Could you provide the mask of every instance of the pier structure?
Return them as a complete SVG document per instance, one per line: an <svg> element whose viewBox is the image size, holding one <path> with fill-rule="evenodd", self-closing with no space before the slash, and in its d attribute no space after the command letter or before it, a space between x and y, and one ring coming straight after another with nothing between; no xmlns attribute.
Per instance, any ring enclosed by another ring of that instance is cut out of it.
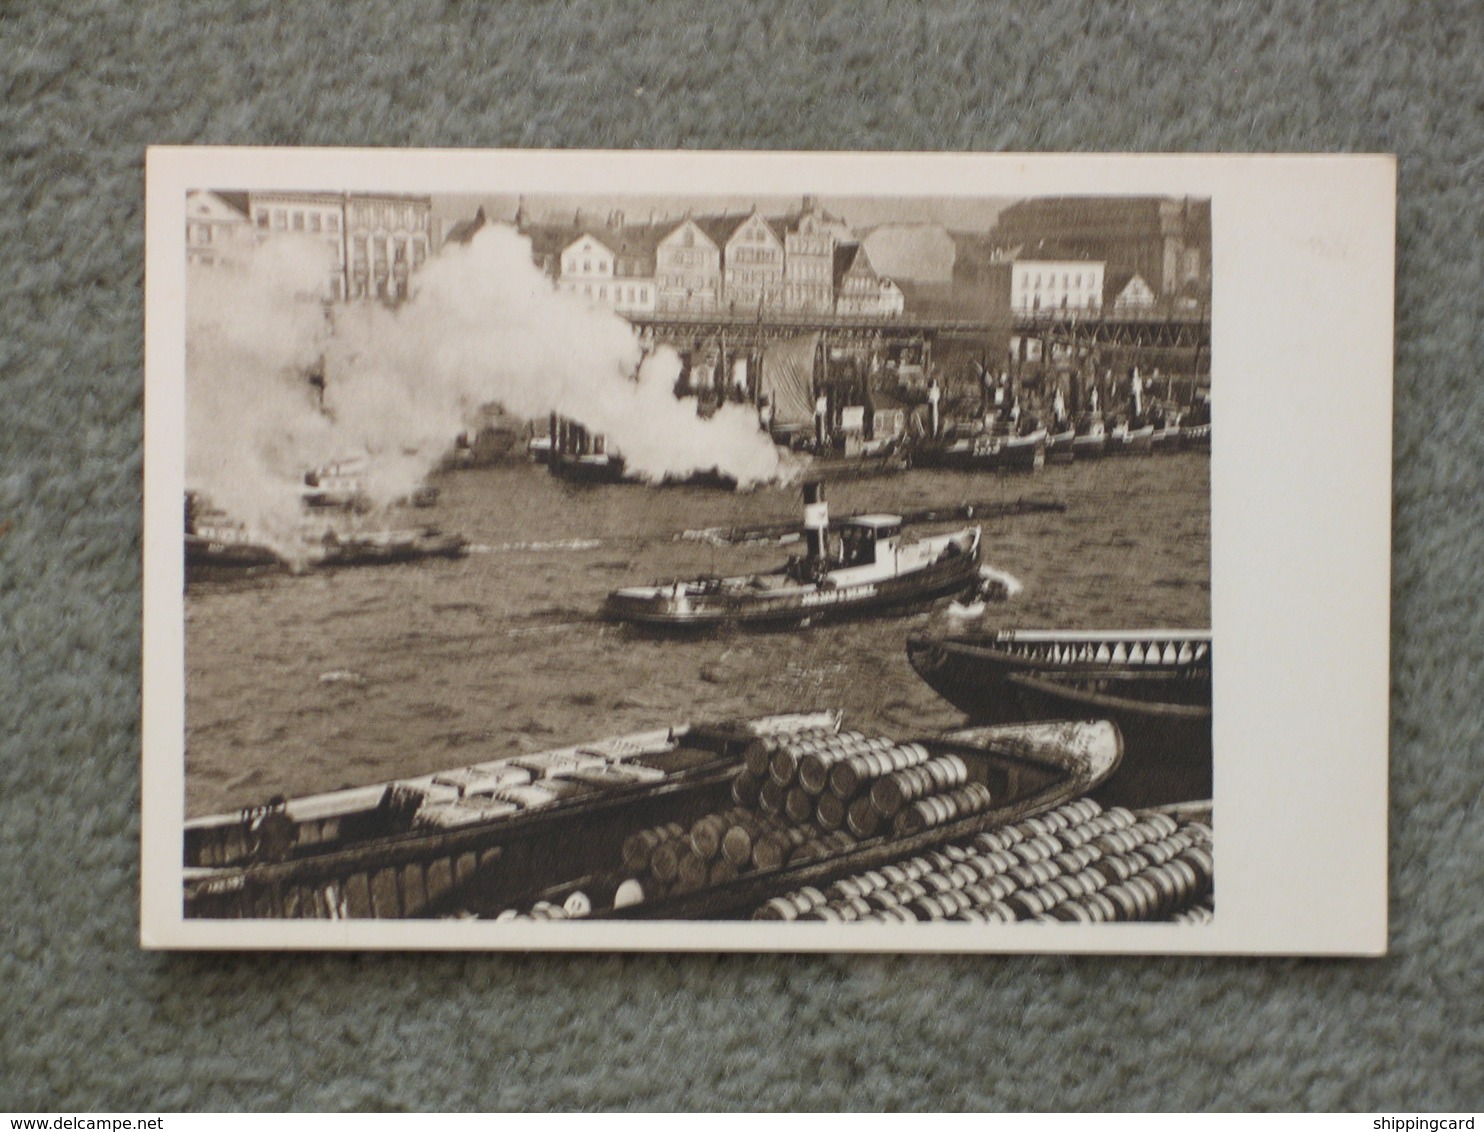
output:
<svg viewBox="0 0 1484 1132"><path fill-rule="evenodd" d="M1013 338L1023 363L1029 341L1040 342L1040 356L1048 357L1054 347L1076 357L1094 351L1153 357L1180 357L1194 374L1209 368L1210 310L1205 305L1195 309L1165 307L1125 310L1016 310L996 319L946 318L905 313L887 317L808 313L644 312L624 315L648 341L686 347L699 342L716 342L725 374L727 359L758 353L771 344L809 334L818 334L822 353L833 348L905 351L928 372L936 350L958 345L976 353L992 350L997 355Z"/></svg>

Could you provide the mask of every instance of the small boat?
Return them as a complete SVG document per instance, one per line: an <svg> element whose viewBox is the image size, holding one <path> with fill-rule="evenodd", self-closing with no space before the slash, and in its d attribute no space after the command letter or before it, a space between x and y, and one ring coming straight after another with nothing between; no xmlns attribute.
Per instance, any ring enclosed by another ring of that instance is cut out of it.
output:
<svg viewBox="0 0 1484 1132"><path fill-rule="evenodd" d="M1101 417L1089 414L1083 417L1077 425L1072 445L1075 459L1082 460L1100 458L1104 455L1107 447L1107 435L1104 423Z"/></svg>
<svg viewBox="0 0 1484 1132"><path fill-rule="evenodd" d="M443 533L434 528L412 529L343 534L329 533L323 539L323 553L316 563L322 567L343 567L393 564L434 557L457 558L467 554L467 540L461 535Z"/></svg>
<svg viewBox="0 0 1484 1132"><path fill-rule="evenodd" d="M185 497L184 557L188 574L222 571L241 571L284 566L284 561L278 553L255 537L244 524L233 520L195 491L187 491Z"/></svg>
<svg viewBox="0 0 1484 1132"><path fill-rule="evenodd" d="M620 455L603 452L572 452L553 448L549 450L545 461L551 474L569 482L589 484L610 484L640 482L637 477L630 477L627 473L625 459Z"/></svg>
<svg viewBox="0 0 1484 1132"><path fill-rule="evenodd" d="M1171 419L1162 425L1155 428L1151 440L1151 450L1157 453L1175 451L1180 447L1181 427L1178 419Z"/></svg>
<svg viewBox="0 0 1484 1132"><path fill-rule="evenodd" d="M1046 458L1048 433L1044 427L1039 427L1024 435L1005 435L992 432L982 432L921 443L912 452L912 463L914 467L971 471L1032 471L1043 466Z"/></svg>
<svg viewBox="0 0 1484 1132"><path fill-rule="evenodd" d="M610 593L603 611L608 618L641 626L672 629L713 628L726 625L795 626L919 604L968 591L978 585L981 533L978 526L912 541L903 538L901 515L863 514L840 523L839 553L832 552L828 513L820 483L805 484L805 537L808 554L770 572L734 577L703 577L622 588Z"/></svg>
<svg viewBox="0 0 1484 1132"><path fill-rule="evenodd" d="M184 911L190 918L416 918L458 914L472 907L503 906L590 873L616 859L625 840L642 827L694 820L727 800L746 745L765 736L829 733L839 727L839 713L817 712L714 725L687 725L619 736L535 754L501 758L416 777L293 799L273 798L261 806L189 820L183 829Z"/></svg>
<svg viewBox="0 0 1484 1132"><path fill-rule="evenodd" d="M1211 638L1209 631L1082 632L1011 630L949 635L915 635L907 640L908 661L929 686L975 721L989 723L1062 719L1110 719L1117 723L1126 743L1127 760L1118 785L1126 804L1153 805L1211 795L1212 695Z"/></svg>
<svg viewBox="0 0 1484 1132"><path fill-rule="evenodd" d="M565 902L578 890L595 918L687 920L746 918L770 899L804 886L825 887L838 878L886 868L909 857L1045 812L1088 793L1114 773L1123 755L1117 727L1107 721L976 727L901 742L860 735L868 749L874 745L878 767L893 765L898 752L908 752L921 770L888 776L907 784L883 796L897 808L894 818L880 818L876 807L881 779L845 785L843 798L833 775L829 784L811 792L805 763L785 782L776 756L764 779L790 799L805 798L809 805L781 810L770 820L747 762L736 776L730 804L703 817L696 825L721 835L723 855L697 867L696 830L678 846L679 874L667 881L612 860L610 868L541 895L544 903ZM833 828L818 812L831 805L860 813L878 813L875 822ZM750 860L724 855L731 846L728 823L751 833L753 852Z"/></svg>
<svg viewBox="0 0 1484 1132"><path fill-rule="evenodd" d="M1105 454L1110 456L1131 455L1149 455L1153 447L1154 425L1150 424L1134 427L1121 421L1109 432Z"/></svg>
<svg viewBox="0 0 1484 1132"><path fill-rule="evenodd" d="M371 509L371 502L364 489L363 478L366 468L366 461L361 459L332 462L304 473L301 498L305 507L313 509L327 509L363 512Z"/></svg>
<svg viewBox="0 0 1484 1132"><path fill-rule="evenodd" d="M240 537L234 532L214 533L208 528L199 533L185 534L185 563L188 572L220 570L249 570L283 565L283 561L277 553L270 548L252 541L243 533Z"/></svg>
<svg viewBox="0 0 1484 1132"><path fill-rule="evenodd" d="M1070 426L1063 430L1048 434L1046 443L1045 462L1049 464L1062 464L1074 462L1075 454L1075 428Z"/></svg>
<svg viewBox="0 0 1484 1132"><path fill-rule="evenodd" d="M374 510L375 504L365 487L365 478L369 463L364 457L330 463L304 473L301 500L304 506L312 510L337 510L358 513ZM424 508L435 506L441 493L437 487L424 484L417 487L407 495L394 501L397 506Z"/></svg>

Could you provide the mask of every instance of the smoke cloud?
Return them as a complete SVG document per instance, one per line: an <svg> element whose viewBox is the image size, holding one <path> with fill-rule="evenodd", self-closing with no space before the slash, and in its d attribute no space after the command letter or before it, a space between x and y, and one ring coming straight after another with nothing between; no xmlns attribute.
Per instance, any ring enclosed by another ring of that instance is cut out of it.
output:
<svg viewBox="0 0 1484 1132"><path fill-rule="evenodd" d="M787 477L792 471L747 406L727 404L707 420L697 417L695 402L672 395L682 362L672 349L660 348L646 358L629 323L577 296L559 293L532 261L529 243L509 226L483 227L467 245L449 246L413 274L411 299L395 309L372 303L336 304L328 310L314 300L333 267L323 244L282 236L262 244L236 271L193 268L187 285L187 484L276 544L293 538L305 524L300 503L305 471L350 459L363 464L362 485L372 503L381 507L411 492L444 456L459 432L475 425L480 407L496 401L517 417L538 418L556 411L608 436L609 448L623 453L630 471L651 480L717 469L750 486ZM307 378L312 371L324 374L322 394Z"/></svg>

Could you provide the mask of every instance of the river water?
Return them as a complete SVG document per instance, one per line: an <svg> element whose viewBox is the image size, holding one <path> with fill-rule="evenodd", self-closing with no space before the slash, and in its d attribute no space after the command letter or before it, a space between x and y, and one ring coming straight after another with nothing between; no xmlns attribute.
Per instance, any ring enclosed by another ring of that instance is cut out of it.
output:
<svg viewBox="0 0 1484 1132"><path fill-rule="evenodd" d="M187 816L254 805L277 793L291 796L362 784L684 721L825 708L844 709L848 726L903 736L951 727L963 718L916 677L903 650L908 632L950 626L1101 629L1204 628L1210 625L1209 456L1180 453L1079 463L1011 477L923 471L827 487L831 512L906 511L967 501L1056 500L1067 509L984 519L984 563L1015 576L1025 589L975 621L951 620L946 605L893 617L786 632L735 632L676 640L646 636L595 618L607 592L622 585L700 573L735 574L776 566L795 548L767 544L719 545L676 537L685 530L802 519L798 488L729 493L700 489L568 485L527 463L462 471L440 477L438 507L394 517L399 525L431 524L464 534L476 549L467 558L296 575L278 574L192 584L186 593ZM911 526L909 534L942 532L963 523Z"/></svg>

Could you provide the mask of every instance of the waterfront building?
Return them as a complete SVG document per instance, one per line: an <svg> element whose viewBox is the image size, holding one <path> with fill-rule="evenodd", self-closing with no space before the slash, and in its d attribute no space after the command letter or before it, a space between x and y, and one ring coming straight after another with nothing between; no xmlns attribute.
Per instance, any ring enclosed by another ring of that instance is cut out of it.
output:
<svg viewBox="0 0 1484 1132"><path fill-rule="evenodd" d="M778 230L756 209L740 222L726 239L723 250L723 284L726 308L734 313L780 309L784 303L785 243Z"/></svg>
<svg viewBox="0 0 1484 1132"><path fill-rule="evenodd" d="M585 231L562 249L558 256L558 288L566 293L580 294L599 305L609 307L621 313L651 313L656 309L657 289L655 274L656 240L652 229L626 226L622 213L614 212L603 229Z"/></svg>
<svg viewBox="0 0 1484 1132"><path fill-rule="evenodd" d="M1140 275L1125 271L1107 273L1104 286L1104 307L1116 313L1147 312L1156 306L1156 294Z"/></svg>
<svg viewBox="0 0 1484 1132"><path fill-rule="evenodd" d="M884 278L877 273L863 244L853 243L836 246L835 258L836 314L861 317L872 316L888 316L902 313L905 308L905 298L902 289L890 280Z"/></svg>
<svg viewBox="0 0 1484 1132"><path fill-rule="evenodd" d="M408 296L410 274L427 259L431 243L432 206L431 197L399 194L349 194L344 198L345 266L345 296L352 299L400 300Z"/></svg>
<svg viewBox="0 0 1484 1132"><path fill-rule="evenodd" d="M790 312L824 314L830 313L834 306L833 260L837 241L850 235L842 221L820 208L812 196L805 196L798 211L784 218L781 223L784 233L784 309Z"/></svg>
<svg viewBox="0 0 1484 1132"><path fill-rule="evenodd" d="M249 216L259 241L278 236L291 235L307 240L319 241L325 248L328 260L323 296L327 300L343 299L347 296L344 234L345 222L345 198L343 194L324 192L254 191L248 195Z"/></svg>
<svg viewBox="0 0 1484 1132"><path fill-rule="evenodd" d="M720 310L723 283L721 244L694 218L688 217L656 242L655 278L657 290L657 309L664 311L713 312Z"/></svg>
<svg viewBox="0 0 1484 1132"><path fill-rule="evenodd" d="M998 218L994 234L996 249L1011 259L1053 258L1044 249L1054 244L1063 254L1060 258L1102 261L1109 271L1126 271L1140 276L1162 301L1189 286L1209 293L1210 279L1211 205L1209 199L1152 197L1032 198L1007 207Z"/></svg>
<svg viewBox="0 0 1484 1132"><path fill-rule="evenodd" d="M198 190L186 195L186 253L188 266L217 267L239 263L244 255L250 254L255 242L247 194Z"/></svg>
<svg viewBox="0 0 1484 1132"><path fill-rule="evenodd" d="M1082 311L1093 313L1100 311L1103 303L1105 263L1076 259L1016 259L1010 266L1010 304L1012 312L1025 313L1040 311Z"/></svg>

